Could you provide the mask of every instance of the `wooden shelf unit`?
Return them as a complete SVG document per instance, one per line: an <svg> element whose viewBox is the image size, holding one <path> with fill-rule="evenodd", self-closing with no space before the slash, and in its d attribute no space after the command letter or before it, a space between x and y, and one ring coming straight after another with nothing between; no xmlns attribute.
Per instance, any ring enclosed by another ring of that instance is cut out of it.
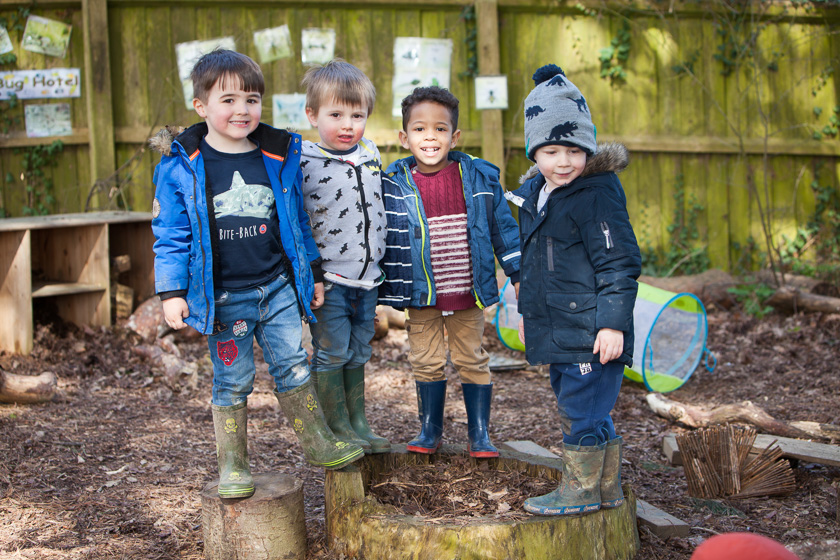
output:
<svg viewBox="0 0 840 560"><path fill-rule="evenodd" d="M151 214L139 212L99 212L20 218L0 219L0 343L0 350L22 354L31 353L33 343L33 298L52 298L62 319L81 325L101 326L111 324L110 280L110 263L113 256L128 254L133 266L120 281L134 288L136 303L154 294L153 237L150 225Z"/></svg>

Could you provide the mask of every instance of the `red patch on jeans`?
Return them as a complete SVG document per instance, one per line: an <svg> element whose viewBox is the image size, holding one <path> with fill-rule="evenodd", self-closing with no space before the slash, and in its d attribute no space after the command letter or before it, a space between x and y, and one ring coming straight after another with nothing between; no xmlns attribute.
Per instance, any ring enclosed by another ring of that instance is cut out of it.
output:
<svg viewBox="0 0 840 560"><path fill-rule="evenodd" d="M233 339L226 342L217 341L217 352L218 356L226 366L230 366L235 360L238 355L238 349Z"/></svg>

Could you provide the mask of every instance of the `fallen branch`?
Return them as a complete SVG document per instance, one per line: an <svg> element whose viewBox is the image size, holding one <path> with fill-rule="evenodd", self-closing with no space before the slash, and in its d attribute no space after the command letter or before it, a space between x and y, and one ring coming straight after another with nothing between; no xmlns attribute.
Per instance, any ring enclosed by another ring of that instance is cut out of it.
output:
<svg viewBox="0 0 840 560"><path fill-rule="evenodd" d="M57 381L54 372L45 372L35 376L14 374L0 370L0 403L10 403L25 404L45 402L51 400L55 394Z"/></svg>
<svg viewBox="0 0 840 560"><path fill-rule="evenodd" d="M796 288L785 286L777 290L765 303L780 311L784 311L795 312L799 311L808 312L819 312L828 314L835 313L840 313L840 298L819 295L804 292Z"/></svg>
<svg viewBox="0 0 840 560"><path fill-rule="evenodd" d="M706 427L712 425L739 422L750 424L760 428L763 433L792 438L808 439L814 437L826 438L825 431L817 424L817 434L809 430L814 423L799 422L794 424L776 419L750 401L744 401L740 403L723 405L708 411L696 406L684 404L667 398L659 393L649 393L646 397L649 407L658 415L694 428Z"/></svg>

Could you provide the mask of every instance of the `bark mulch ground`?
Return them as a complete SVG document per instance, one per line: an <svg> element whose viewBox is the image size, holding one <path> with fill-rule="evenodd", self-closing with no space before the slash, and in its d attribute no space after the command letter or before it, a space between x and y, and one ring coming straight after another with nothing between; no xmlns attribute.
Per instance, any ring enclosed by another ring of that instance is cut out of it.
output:
<svg viewBox="0 0 840 560"><path fill-rule="evenodd" d="M199 491L216 476L212 422L209 406L211 375L203 339L185 339L177 342L184 357L198 363L197 373L179 383L159 374L133 350L140 341L121 329L77 328L54 323L38 326L35 350L30 356L0 354L0 368L20 374L54 371L59 377L60 395L52 402L35 405L0 405L0 557L4 559L202 559ZM797 489L792 495L734 500L696 500L689 497L682 468L671 467L660 452L663 435L685 429L654 415L646 406L644 386L626 381L614 412L615 424L626 442L623 475L638 497L687 522L692 528L690 537L663 540L642 529L639 560L687 560L698 543L715 533L750 530L777 539L807 557L807 549L840 539L837 499L840 469L801 462L794 465ZM751 400L779 419L840 424L840 374L840 315L769 316L760 321L740 314L716 311L709 316L710 347L719 358L716 372L697 371L685 386L668 395L675 400L706 407ZM423 503L409 493L437 488L441 504L416 511L432 518L462 508L460 515L521 515L521 499L551 490L545 481L515 478L496 480L496 473L457 460L408 473L396 473L377 489L403 503ZM259 365L256 388L249 400L249 445L253 472L277 471L302 478L304 485L310 559L337 560L324 546L323 471L307 466L292 430L280 412L264 365ZM530 440L557 453L560 433L554 398L544 369L532 368L495 374L491 435L493 441ZM376 341L367 381L368 417L375 430L396 443L410 440L418 428L415 391L407 362L408 347L404 331L392 330L384 340ZM444 443L467 443L466 416L457 374L449 368ZM488 328L485 345L492 351L510 356Z"/></svg>

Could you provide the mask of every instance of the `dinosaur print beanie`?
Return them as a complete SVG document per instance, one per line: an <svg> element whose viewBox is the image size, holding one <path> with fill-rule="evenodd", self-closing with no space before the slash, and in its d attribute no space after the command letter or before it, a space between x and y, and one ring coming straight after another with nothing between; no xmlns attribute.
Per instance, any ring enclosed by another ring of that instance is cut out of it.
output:
<svg viewBox="0 0 840 560"><path fill-rule="evenodd" d="M524 131L527 157L533 162L536 150L545 145L573 145L581 148L591 157L596 151L596 132L586 100L578 89L565 75L562 69L552 64L539 68L533 75L535 87L526 98L524 105L525 109Z"/></svg>

